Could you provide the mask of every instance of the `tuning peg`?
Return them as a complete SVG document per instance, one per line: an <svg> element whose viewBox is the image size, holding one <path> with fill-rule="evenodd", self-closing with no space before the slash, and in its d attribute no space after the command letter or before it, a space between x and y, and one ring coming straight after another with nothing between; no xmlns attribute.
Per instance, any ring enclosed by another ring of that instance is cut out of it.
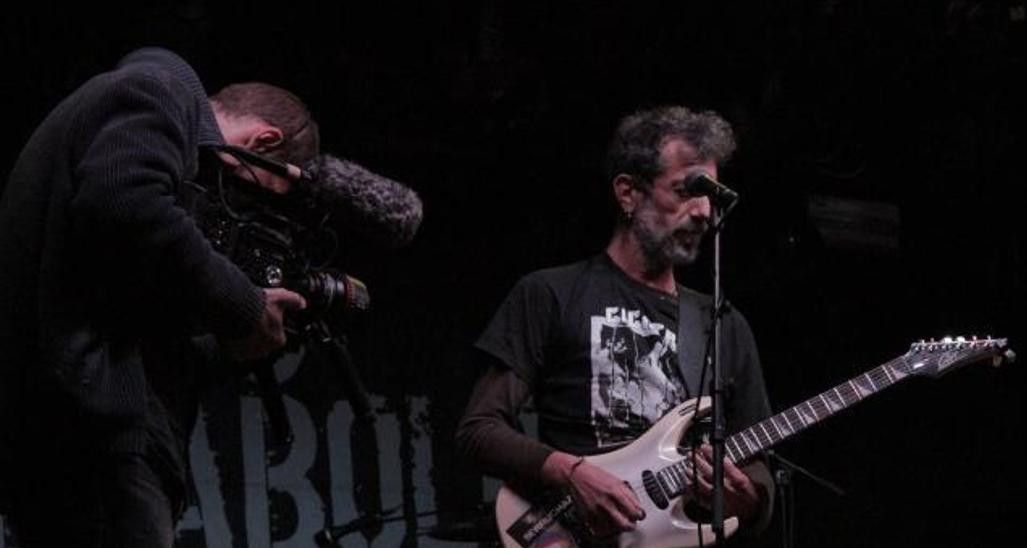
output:
<svg viewBox="0 0 1027 548"><path fill-rule="evenodd" d="M997 367L1001 366L1005 363L1013 363L1016 359L1016 355L1014 351L1008 348L1003 354L996 356L992 359L992 366Z"/></svg>

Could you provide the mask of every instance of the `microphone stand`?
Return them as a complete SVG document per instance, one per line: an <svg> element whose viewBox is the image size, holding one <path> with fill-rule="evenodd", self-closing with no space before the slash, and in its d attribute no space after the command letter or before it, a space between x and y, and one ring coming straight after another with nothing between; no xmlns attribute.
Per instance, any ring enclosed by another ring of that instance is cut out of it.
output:
<svg viewBox="0 0 1027 548"><path fill-rule="evenodd" d="M725 539L724 524L724 470L723 465L726 437L724 419L723 398L724 388L720 363L722 334L721 330L724 307L724 299L722 294L720 269L721 253L720 238L724 220L737 203L737 195L725 205L724 201L711 196L711 224L713 232L713 339L710 353L708 357L712 372L712 422L711 443L713 451L713 470L712 527L717 545L722 544Z"/></svg>
<svg viewBox="0 0 1027 548"><path fill-rule="evenodd" d="M844 497L846 493L835 484L813 473L801 466L783 457L773 450L766 450L765 453L775 465L774 477L780 492L780 513L782 524L783 548L792 548L795 544L795 521L796 511L794 485L792 479L793 474L797 473L823 488L839 497Z"/></svg>

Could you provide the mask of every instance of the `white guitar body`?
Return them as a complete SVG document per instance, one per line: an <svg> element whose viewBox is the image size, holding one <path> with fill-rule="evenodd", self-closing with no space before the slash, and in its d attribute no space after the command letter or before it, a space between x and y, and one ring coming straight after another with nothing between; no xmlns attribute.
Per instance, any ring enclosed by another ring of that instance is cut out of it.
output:
<svg viewBox="0 0 1027 548"><path fill-rule="evenodd" d="M696 398L678 405L636 440L621 449L601 455L586 457L587 461L628 482L633 487L645 513L645 519L636 522L636 530L619 534L616 545L622 548L687 548L700 545L699 536L702 535L702 544L708 546L714 543L715 537L710 526L697 524L685 515L683 507L690 500L688 494L671 501L667 508L659 509L642 486L642 471L661 469L683 459L678 450L679 441L692 424L696 416ZM536 528L532 540L525 547L524 540L512 537L507 530L532 509L532 504L504 484L496 497L496 518L503 545L508 548L549 548L578 546L573 534L555 520L546 528ZM724 524L725 537L734 533L738 526L737 518L727 518ZM709 412L710 398L704 397L699 400L699 418Z"/></svg>

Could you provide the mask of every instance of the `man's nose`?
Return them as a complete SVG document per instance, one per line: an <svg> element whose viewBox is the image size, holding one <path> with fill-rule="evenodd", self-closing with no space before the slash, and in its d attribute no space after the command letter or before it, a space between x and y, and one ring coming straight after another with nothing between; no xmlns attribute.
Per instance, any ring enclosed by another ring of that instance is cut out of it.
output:
<svg viewBox="0 0 1027 548"><path fill-rule="evenodd" d="M704 196L696 196L685 202L686 214L696 222L704 225L708 223L711 216L711 203L708 197Z"/></svg>

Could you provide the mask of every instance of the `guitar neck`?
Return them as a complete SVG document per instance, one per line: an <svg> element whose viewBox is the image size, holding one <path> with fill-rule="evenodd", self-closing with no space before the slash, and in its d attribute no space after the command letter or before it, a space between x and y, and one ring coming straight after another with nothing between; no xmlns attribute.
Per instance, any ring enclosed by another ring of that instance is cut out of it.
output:
<svg viewBox="0 0 1027 548"><path fill-rule="evenodd" d="M922 375L937 376L972 362L991 358L994 366L1015 359L1015 354L1008 348L1006 339L971 339L947 337L939 341L913 343L907 353L823 392L818 395L730 436L725 441L726 456L734 463L739 463L838 412L872 395L909 377ZM680 494L688 484L688 457L653 473L667 497Z"/></svg>
<svg viewBox="0 0 1027 548"><path fill-rule="evenodd" d="M735 463L744 461L756 454L798 433L832 415L908 377L910 372L909 365L903 356L890 361L821 393L780 413L776 414L729 437L725 442L725 448L728 458Z"/></svg>

